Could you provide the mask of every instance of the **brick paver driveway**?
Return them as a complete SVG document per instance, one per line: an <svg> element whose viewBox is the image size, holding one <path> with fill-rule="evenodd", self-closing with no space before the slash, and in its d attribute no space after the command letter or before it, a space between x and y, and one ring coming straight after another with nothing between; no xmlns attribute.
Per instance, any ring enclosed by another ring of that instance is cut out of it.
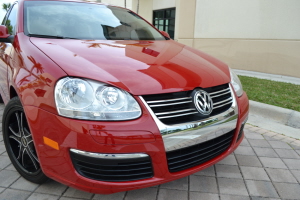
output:
<svg viewBox="0 0 300 200"><path fill-rule="evenodd" d="M300 199L300 142L296 140L250 125L246 125L245 132L246 137L239 148L235 152L219 163L205 170L190 176L172 182L157 186L133 191L117 193L110 195L97 195L80 191L61 184L54 181L49 181L41 185L33 184L23 179L15 170L8 157L3 144L2 132L0 132L0 200L23 200L27 199L46 200L59 199L63 200L86 199L117 200L121 199L130 200L150 200L154 199L165 200L219 200L247 200L251 199L255 200L270 199ZM0 103L0 119L2 116L4 106Z"/></svg>

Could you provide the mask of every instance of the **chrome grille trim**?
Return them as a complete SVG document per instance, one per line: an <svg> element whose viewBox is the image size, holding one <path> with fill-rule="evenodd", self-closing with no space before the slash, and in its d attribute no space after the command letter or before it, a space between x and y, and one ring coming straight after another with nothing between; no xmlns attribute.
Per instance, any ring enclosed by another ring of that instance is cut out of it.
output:
<svg viewBox="0 0 300 200"><path fill-rule="evenodd" d="M163 115L177 113L189 111L196 111L196 109L183 109L185 110L180 110L168 112L156 113L156 115Z"/></svg>
<svg viewBox="0 0 300 200"><path fill-rule="evenodd" d="M212 98L214 98L222 96L226 94L230 93L230 90L227 91L221 94L215 95L212 96L210 92L211 99Z"/></svg>
<svg viewBox="0 0 300 200"><path fill-rule="evenodd" d="M213 104L214 106L217 105L221 104L226 102L226 104L229 100L231 104L232 100L232 97L229 98L219 102L217 102Z"/></svg>
<svg viewBox="0 0 300 200"><path fill-rule="evenodd" d="M159 107L172 105L176 105L186 103L191 103L192 101L191 99L190 101L186 101L173 103L163 104L149 105L151 107Z"/></svg>
<svg viewBox="0 0 300 200"><path fill-rule="evenodd" d="M192 99L192 97L185 97L183 98L169 99L165 100L151 101L147 101L148 104L157 103L165 102L174 101L178 101L183 100Z"/></svg>
<svg viewBox="0 0 300 200"><path fill-rule="evenodd" d="M230 89L228 88L218 91L209 93L211 95L212 95L223 92L225 91L225 92L229 91L230 93Z"/></svg>
<svg viewBox="0 0 300 200"><path fill-rule="evenodd" d="M214 107L216 109L227 105L233 103L231 102L231 101L224 104Z"/></svg>
<svg viewBox="0 0 300 200"><path fill-rule="evenodd" d="M197 112L189 112L191 113L187 113L176 115L161 117L157 117L160 119L162 119L169 118L182 116L194 114L199 113Z"/></svg>
<svg viewBox="0 0 300 200"><path fill-rule="evenodd" d="M213 116L210 116L204 119L176 124L172 124L168 125L163 123L153 111L147 103L142 96L139 97L153 118L155 122L159 129L162 136L166 152L174 151L175 150L180 149L205 142L218 137L227 133L235 129L236 127L238 116L238 107L232 86L229 83L229 89L232 99L228 104L231 103L230 107L226 110Z"/></svg>

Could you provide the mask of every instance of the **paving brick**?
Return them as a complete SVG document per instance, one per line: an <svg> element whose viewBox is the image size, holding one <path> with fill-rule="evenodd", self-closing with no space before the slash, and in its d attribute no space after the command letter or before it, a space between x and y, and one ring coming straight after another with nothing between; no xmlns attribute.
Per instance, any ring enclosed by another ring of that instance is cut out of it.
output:
<svg viewBox="0 0 300 200"><path fill-rule="evenodd" d="M248 141L252 147L266 147L264 148L272 147L270 145L266 140L262 139L259 140L255 139L249 139Z"/></svg>
<svg viewBox="0 0 300 200"><path fill-rule="evenodd" d="M221 194L220 197L221 200L250 200L250 197L244 196L239 196L231 195L227 195Z"/></svg>
<svg viewBox="0 0 300 200"><path fill-rule="evenodd" d="M10 189L6 189L5 191L1 193L1 200L23 200L27 199L27 198L30 194L30 192L17 190Z"/></svg>
<svg viewBox="0 0 300 200"><path fill-rule="evenodd" d="M238 165L238 164L234 155L235 154L232 154L228 156L219 162L218 163L218 164L233 165Z"/></svg>
<svg viewBox="0 0 300 200"><path fill-rule="evenodd" d="M268 141L278 141L278 139L272 137L266 136L264 136L264 139Z"/></svg>
<svg viewBox="0 0 300 200"><path fill-rule="evenodd" d="M275 150L275 148L280 149L292 149L290 145L289 146L286 142L278 141L269 141L269 143Z"/></svg>
<svg viewBox="0 0 300 200"><path fill-rule="evenodd" d="M260 181L246 180L246 184L249 191L250 196L268 197L275 197L275 198L279 197L276 191L271 182L264 181Z"/></svg>
<svg viewBox="0 0 300 200"><path fill-rule="evenodd" d="M291 172L297 180L300 184L300 170L290 170Z"/></svg>
<svg viewBox="0 0 300 200"><path fill-rule="evenodd" d="M5 146L2 142L0 145L0 154L4 153L5 152L6 152ZM2 140L2 135L0 136L1 138ZM1 122L1 121L0 120L0 122Z"/></svg>
<svg viewBox="0 0 300 200"><path fill-rule="evenodd" d="M264 138L261 134L250 130L251 131L245 131L245 137L248 139L264 139Z"/></svg>
<svg viewBox="0 0 300 200"><path fill-rule="evenodd" d="M252 167L240 166L244 179L257 180L259 180L270 181L270 180L267 173L266 173L264 168L254 167Z"/></svg>
<svg viewBox="0 0 300 200"><path fill-rule="evenodd" d="M282 140L286 138L286 136L280 134L276 134L278 135L273 136L273 138L278 140Z"/></svg>
<svg viewBox="0 0 300 200"><path fill-rule="evenodd" d="M255 197L251 196L251 200L282 200L279 198L267 198L259 197Z"/></svg>
<svg viewBox="0 0 300 200"><path fill-rule="evenodd" d="M221 195L222 194L239 195L244 196L248 196L248 193L245 185L243 180L237 179L219 178L218 179L218 183Z"/></svg>
<svg viewBox="0 0 300 200"><path fill-rule="evenodd" d="M160 189L158 194L158 198L156 199L161 200L186 200L188 199L188 195L187 191L172 190L166 189Z"/></svg>
<svg viewBox="0 0 300 200"><path fill-rule="evenodd" d="M270 177L273 182L280 182L293 183L297 183L297 181L289 170L283 169L275 169L267 168L266 170Z"/></svg>
<svg viewBox="0 0 300 200"><path fill-rule="evenodd" d="M300 149L300 140L297 140L293 142L290 144L297 146L294 148Z"/></svg>
<svg viewBox="0 0 300 200"><path fill-rule="evenodd" d="M60 197L59 200L86 200L87 199L80 199L76 198L76 199L75 198L67 197Z"/></svg>
<svg viewBox="0 0 300 200"><path fill-rule="evenodd" d="M287 167L284 163L280 158L275 158L263 157L259 157L259 158L262 163L264 167L271 168L276 168L287 169Z"/></svg>
<svg viewBox="0 0 300 200"><path fill-rule="evenodd" d="M26 200L58 200L59 198L59 196L58 196L47 194L34 193L32 194L31 194L29 198Z"/></svg>
<svg viewBox="0 0 300 200"><path fill-rule="evenodd" d="M261 129L256 130L255 132L260 133L258 134L263 134L269 132L268 130L264 129L261 128Z"/></svg>
<svg viewBox="0 0 300 200"><path fill-rule="evenodd" d="M192 175L191 177L190 175L190 191L196 191L210 193L218 193L216 178L215 177L197 176Z"/></svg>
<svg viewBox="0 0 300 200"><path fill-rule="evenodd" d="M242 179L242 176L238 166L226 165L216 165L216 169L217 177L231 178L235 178Z"/></svg>
<svg viewBox="0 0 300 200"><path fill-rule="evenodd" d="M275 151L275 150L271 148L267 148L253 147L254 150L257 155L257 156L262 157L279 157Z"/></svg>
<svg viewBox="0 0 300 200"><path fill-rule="evenodd" d="M125 200L131 200L135 199L140 200L152 200L156 199L157 194L157 190L159 189L155 188L145 188L143 189L136 190L130 191L128 192L125 198Z"/></svg>
<svg viewBox="0 0 300 200"><path fill-rule="evenodd" d="M300 170L300 160L298 159L283 159L284 163L288 166L289 169L295 169Z"/></svg>
<svg viewBox="0 0 300 200"><path fill-rule="evenodd" d="M5 156L1 155L0 158L0 162L1 160L0 165L0 169L4 169L11 164L11 162L8 156Z"/></svg>
<svg viewBox="0 0 300 200"><path fill-rule="evenodd" d="M163 184L159 187L169 189L183 190L187 191L188 189L188 177L186 177L173 181Z"/></svg>
<svg viewBox="0 0 300 200"><path fill-rule="evenodd" d="M291 143L295 141L296 141L296 139L288 137L284 138L286 139L281 140L281 141L289 143Z"/></svg>
<svg viewBox="0 0 300 200"><path fill-rule="evenodd" d="M238 155L236 155L236 158L239 164L239 165L244 166L260 167L262 166L259 160L256 156Z"/></svg>
<svg viewBox="0 0 300 200"><path fill-rule="evenodd" d="M14 171L17 172L17 171L13 165L14 164L12 164L8 165L5 169L6 170Z"/></svg>
<svg viewBox="0 0 300 200"><path fill-rule="evenodd" d="M10 186L10 188L23 190L30 191L34 191L39 185L28 181L22 177L19 178L19 179Z"/></svg>
<svg viewBox="0 0 300 200"><path fill-rule="evenodd" d="M37 188L35 192L39 193L43 193L56 195L60 196L67 188L67 186L51 180L50 180L45 183L41 185Z"/></svg>
<svg viewBox="0 0 300 200"><path fill-rule="evenodd" d="M85 192L80 190L74 189L76 188L71 188L69 187L65 193L64 192L63 196L68 197L80 198L85 199L89 199L94 195L91 193Z"/></svg>
<svg viewBox="0 0 300 200"><path fill-rule="evenodd" d="M189 197L190 200L202 200L200 199L207 200L219 200L219 195L217 194L201 193L199 192L190 192Z"/></svg>
<svg viewBox="0 0 300 200"><path fill-rule="evenodd" d="M245 137L240 144L240 146L250 146L250 145L247 139Z"/></svg>
<svg viewBox="0 0 300 200"><path fill-rule="evenodd" d="M118 192L120 193L116 193L108 195L96 194L93 198L92 200L119 200L124 199L124 197L126 193L127 192Z"/></svg>
<svg viewBox="0 0 300 200"><path fill-rule="evenodd" d="M284 158L296 159L300 158L300 157L296 152L295 150L281 149L274 149L279 156L279 157Z"/></svg>
<svg viewBox="0 0 300 200"><path fill-rule="evenodd" d="M3 187L8 187L17 180L20 176L17 172L7 170L3 170L1 171L0 172L0 186Z"/></svg>
<svg viewBox="0 0 300 200"><path fill-rule="evenodd" d="M271 137L277 135L277 133L269 131L265 133L264 132L263 136L267 136Z"/></svg>
<svg viewBox="0 0 300 200"><path fill-rule="evenodd" d="M286 199L299 199L300 195L300 186L299 184L283 183L274 183L274 185L278 192L281 198Z"/></svg>
<svg viewBox="0 0 300 200"><path fill-rule="evenodd" d="M196 175L211 176L216 176L215 173L215 166L213 166L215 165L211 166L194 174L192 175Z"/></svg>
<svg viewBox="0 0 300 200"><path fill-rule="evenodd" d="M252 147L243 146L239 146L234 152L235 154L240 155L255 155L255 153L252 148Z"/></svg>

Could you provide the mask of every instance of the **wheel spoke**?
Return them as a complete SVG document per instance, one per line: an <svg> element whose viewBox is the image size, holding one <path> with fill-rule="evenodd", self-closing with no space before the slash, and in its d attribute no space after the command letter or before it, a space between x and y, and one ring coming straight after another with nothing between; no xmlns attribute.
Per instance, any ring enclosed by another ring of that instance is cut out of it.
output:
<svg viewBox="0 0 300 200"><path fill-rule="evenodd" d="M12 133L14 135L17 137L21 137L21 135L17 133L12 129L11 125L10 124L9 129Z"/></svg>
<svg viewBox="0 0 300 200"><path fill-rule="evenodd" d="M34 165L35 169L38 169L37 162L36 164L37 160L35 156L34 157L31 151L27 149L25 149L32 162Z"/></svg>
<svg viewBox="0 0 300 200"><path fill-rule="evenodd" d="M14 140L20 144L21 146L21 142L19 138L20 137L13 136L15 135L10 135L9 138Z"/></svg>
<svg viewBox="0 0 300 200"><path fill-rule="evenodd" d="M29 145L27 151L29 155L30 155L34 158L37 163L39 163L39 161L35 154L33 152L30 148ZM31 140L31 142L32 142L32 141Z"/></svg>
<svg viewBox="0 0 300 200"><path fill-rule="evenodd" d="M22 165L25 169L24 157L26 149L24 148L22 152L22 156L21 163L22 161Z"/></svg>
<svg viewBox="0 0 300 200"><path fill-rule="evenodd" d="M22 152L22 148L23 150L21 143L19 146L19 153L16 159L19 160L20 160Z"/></svg>
<svg viewBox="0 0 300 200"><path fill-rule="evenodd" d="M24 127L23 131L24 129L24 136L27 138L31 137L31 133L27 130L28 129ZM26 134L25 135L25 133L26 133Z"/></svg>

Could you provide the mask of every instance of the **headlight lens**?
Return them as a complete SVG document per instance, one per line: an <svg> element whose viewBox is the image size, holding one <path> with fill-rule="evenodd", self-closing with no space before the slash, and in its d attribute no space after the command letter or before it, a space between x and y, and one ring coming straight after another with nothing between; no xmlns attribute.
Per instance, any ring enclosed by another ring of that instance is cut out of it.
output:
<svg viewBox="0 0 300 200"><path fill-rule="evenodd" d="M242 84L241 83L238 77L232 69L230 69L231 81L232 86L233 86L236 93L238 97L242 96L243 92Z"/></svg>
<svg viewBox="0 0 300 200"><path fill-rule="evenodd" d="M57 108L59 114L66 117L89 120L112 121L127 120L134 119L138 118L141 114L141 109L139 105L135 99L127 92L112 86L102 83L90 80L75 78L66 77L58 81L55 88L55 100Z"/></svg>

